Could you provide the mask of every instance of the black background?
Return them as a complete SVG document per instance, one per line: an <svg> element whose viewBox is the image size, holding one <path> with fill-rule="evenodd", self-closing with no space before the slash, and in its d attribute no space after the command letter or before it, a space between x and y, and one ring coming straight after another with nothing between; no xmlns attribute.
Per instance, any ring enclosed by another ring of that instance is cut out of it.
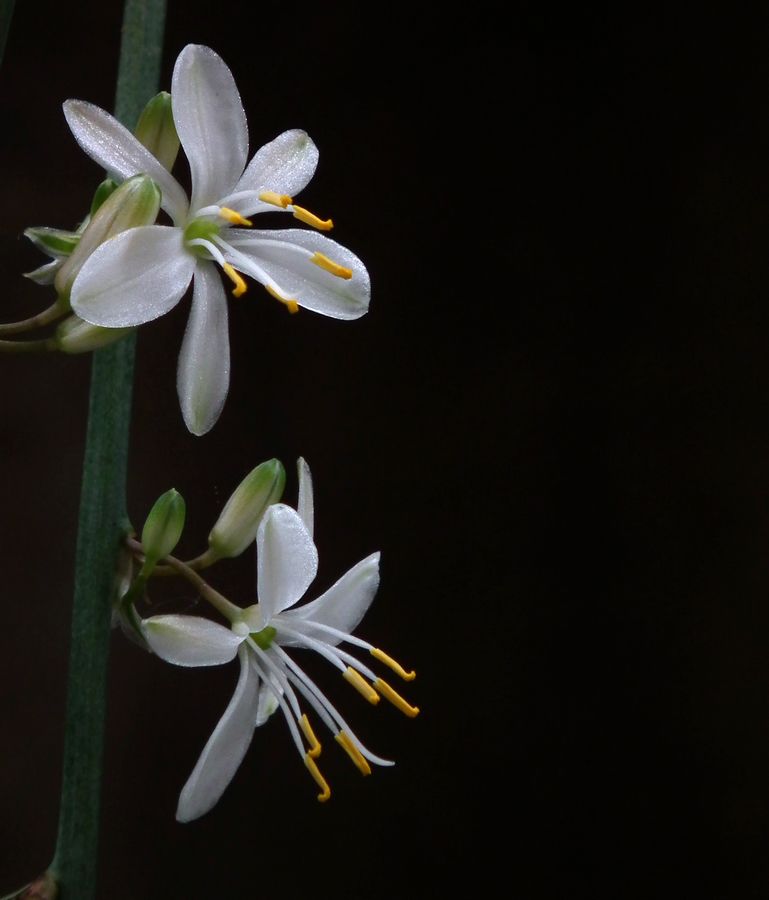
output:
<svg viewBox="0 0 769 900"><path fill-rule="evenodd" d="M295 499L294 458L305 455L315 475L320 591L362 556L382 550L382 587L359 632L418 670L406 693L423 711L413 722L389 708L371 709L312 659L307 662L374 750L398 761L365 781L330 745L323 756L334 797L323 807L278 718L261 730L230 788L210 815L184 827L173 820L178 793L234 687L236 669L173 669L114 635L111 655L99 898L252 897L366 898L477 895L504 889L519 898L694 896L724 900L767 897L767 589L769 578L769 14L590 7L567 15L528 4L462 9L410 6L169 3L162 87L185 43L206 43L224 56L241 90L254 149L288 127L305 127L320 148L320 166L301 202L336 221L335 237L367 262L373 286L370 314L353 324L284 311L256 286L230 306L233 367L230 395L217 428L199 440L185 432L175 396L175 366L189 301L139 332L128 507L137 526L157 495L174 485L188 501L188 525L179 555L197 554L225 498L253 464L276 455L290 468L286 499ZM15 356L4 359L0 429L3 570L0 886L9 890L46 866L55 841L74 542L90 360ZM42 260L20 235L31 224L72 226L100 176L66 130L60 103L71 96L113 107L121 4L19 4L0 76L3 316L10 321L43 307L49 294L19 276ZM249 555L212 571L215 586L244 606L253 602L253 561ZM190 608L196 599L186 587L162 586L159 609Z"/></svg>

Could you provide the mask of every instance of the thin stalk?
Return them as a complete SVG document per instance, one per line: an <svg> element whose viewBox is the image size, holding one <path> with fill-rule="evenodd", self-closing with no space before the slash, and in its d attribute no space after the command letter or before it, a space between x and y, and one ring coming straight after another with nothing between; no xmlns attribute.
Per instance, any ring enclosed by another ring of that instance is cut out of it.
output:
<svg viewBox="0 0 769 900"><path fill-rule="evenodd" d="M0 62L2 62L9 32L15 4L15 0L0 0Z"/></svg>
<svg viewBox="0 0 769 900"><path fill-rule="evenodd" d="M93 353L88 419L75 566L75 579L59 827L56 849L50 872L59 884L60 900L94 900L96 887L108 651L110 631L110 598L113 590L119 546L128 531L126 512L126 489L130 417L136 337L132 334L115 344ZM116 99L116 116L131 129L143 107L158 88L166 0L125 0Z"/></svg>

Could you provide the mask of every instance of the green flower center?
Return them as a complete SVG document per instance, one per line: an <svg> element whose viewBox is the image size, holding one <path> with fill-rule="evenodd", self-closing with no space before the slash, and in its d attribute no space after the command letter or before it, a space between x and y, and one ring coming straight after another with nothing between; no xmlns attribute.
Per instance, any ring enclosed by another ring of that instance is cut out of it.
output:
<svg viewBox="0 0 769 900"><path fill-rule="evenodd" d="M266 650L270 647L277 633L275 628L271 626L268 626L258 632L253 632L250 636L252 639L261 649Z"/></svg>
<svg viewBox="0 0 769 900"><path fill-rule="evenodd" d="M191 252L198 256L207 256L206 248L189 243L194 240L205 240L210 241L215 237L219 235L221 230L220 226L210 219L206 218L198 218L193 220L184 228L184 240Z"/></svg>

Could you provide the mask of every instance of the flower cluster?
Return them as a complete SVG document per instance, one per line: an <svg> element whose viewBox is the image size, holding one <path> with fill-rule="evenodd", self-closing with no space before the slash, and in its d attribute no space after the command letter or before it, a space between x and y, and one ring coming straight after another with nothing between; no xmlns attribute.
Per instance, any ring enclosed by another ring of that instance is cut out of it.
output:
<svg viewBox="0 0 769 900"><path fill-rule="evenodd" d="M229 628L201 616L169 614L132 619L149 648L162 659L179 666L196 667L224 664L238 658L241 671L233 697L215 728L182 791L177 812L178 821L187 822L209 812L225 790L247 752L254 733L277 709L281 710L298 753L320 788L319 801L330 798L330 789L317 764L322 747L302 703L314 713L365 776L371 773L371 764L386 766L393 764L368 750L319 686L303 670L288 650L303 648L320 653L369 703L378 704L382 696L411 718L420 712L359 658L341 647L344 643L365 652L408 682L416 677L385 652L353 634L373 600L379 584L379 553L371 554L355 565L318 598L299 605L318 572L318 554L313 539L314 505L309 467L300 459L298 509L273 500L275 493L252 493L253 501L241 505L240 515L234 520L226 508L212 533L241 532L240 523L247 523L246 532L258 522L255 539L257 559L257 602L245 608L234 605L195 575L191 576L201 592L229 622ZM169 492L159 500L149 517L137 549L155 563L158 557L152 548L174 546L180 534L180 505L177 493ZM163 535L157 527L158 520L169 523Z"/></svg>
<svg viewBox="0 0 769 900"><path fill-rule="evenodd" d="M365 265L350 251L325 235L334 225L295 202L295 196L310 182L318 163L318 150L308 135L298 128L283 132L248 159L248 134L243 106L231 72L219 56L206 46L188 45L175 61L171 93L152 98L132 133L106 111L78 99L64 103L65 118L80 147L109 174L96 193L87 216L74 231L34 227L25 232L51 259L28 277L56 288L57 300L51 308L24 322L0 325L0 333L12 335L60 320L50 348L72 353L96 349L167 313L192 289L191 307L178 361L177 386L184 422L194 435L206 434L218 420L229 388L230 364L226 278L236 298L248 290L244 276L258 282L292 314L303 308L340 320L353 320L368 312L371 285ZM318 570L318 553L313 539L314 505L310 468L299 459L297 508L281 502L286 472L276 459L258 465L232 493L210 533L208 550L187 562L172 556L183 532L187 506L178 491L170 490L157 499L139 535L127 538L113 602L113 620L136 642L169 663L187 667L215 666L238 659L240 672L235 691L181 792L176 818L186 823L212 809L234 776L259 726L280 709L295 747L319 789L318 800L327 801L331 790L317 763L322 747L310 718L328 730L363 775L371 774L371 765L393 765L365 746L325 693L296 661L295 650L311 650L323 657L372 705L384 698L410 718L419 712L361 658L365 654L407 682L416 677L385 652L353 633L372 602L379 586L379 552L362 559L316 599L304 600ZM177 575L187 579L226 622L189 614L152 615L139 610L154 575ZM241 607L219 593L200 573L220 560L237 556L255 544L257 563L257 602ZM259 212L289 213L303 227L263 230L252 227ZM181 148L190 168L190 197L171 172Z"/></svg>

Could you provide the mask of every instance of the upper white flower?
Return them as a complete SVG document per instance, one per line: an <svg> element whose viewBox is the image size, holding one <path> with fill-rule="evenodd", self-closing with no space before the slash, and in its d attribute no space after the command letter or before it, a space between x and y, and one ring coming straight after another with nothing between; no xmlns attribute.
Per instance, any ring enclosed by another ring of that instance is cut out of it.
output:
<svg viewBox="0 0 769 900"><path fill-rule="evenodd" d="M408 716L414 716L419 712L365 665L338 645L345 641L365 650L408 681L415 677L382 651L351 634L372 602L379 583L379 553L372 554L357 564L316 600L295 608L316 575L319 558L312 537L313 508L309 470L300 471L300 493L297 511L282 503L269 506L256 536L258 603L243 610L233 605L230 629L202 617L183 615L160 615L143 620L143 631L152 650L168 662L183 666L211 666L239 658L240 675L233 697L207 743L180 796L176 819L187 822L204 814L214 806L230 782L245 755L255 730L280 706L299 754L321 789L320 801L330 797L330 790L316 764L321 746L298 702L302 696L363 774L370 774L370 764L393 765L366 749L315 682L299 667L284 647L304 647L322 654L372 704L383 696Z"/></svg>
<svg viewBox="0 0 769 900"><path fill-rule="evenodd" d="M266 211L284 211L322 231L333 226L293 202L293 196L308 184L317 166L318 150L304 130L288 130L258 150L246 167L249 140L242 101L229 68L212 49L199 45L187 45L176 60L172 82L172 109L175 126L191 169L191 199L167 169L114 116L87 102L72 99L64 103L65 116L74 136L86 153L118 180L142 173L152 178L162 191L162 205L174 226L154 225L134 228L108 241L92 254L72 286L71 305L83 320L104 327L133 327L154 319L174 308L194 280L192 306L179 358L177 385L186 426L195 434L207 433L221 413L229 385L229 346L226 297L216 265L234 282L236 297L247 289L239 273L252 277L294 312L298 305L337 319L356 319L368 311L370 281L363 263L349 250L317 232L295 229L264 231L234 226L250 226L249 216Z"/></svg>

